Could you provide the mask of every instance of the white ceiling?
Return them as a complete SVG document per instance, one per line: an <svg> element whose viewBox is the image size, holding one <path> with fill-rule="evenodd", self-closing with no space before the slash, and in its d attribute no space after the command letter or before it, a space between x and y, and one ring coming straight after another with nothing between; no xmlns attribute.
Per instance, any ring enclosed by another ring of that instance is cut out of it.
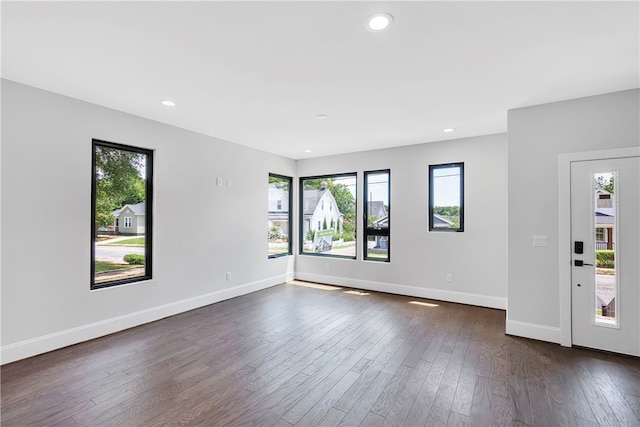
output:
<svg viewBox="0 0 640 427"><path fill-rule="evenodd" d="M3 2L2 7L2 77L295 159L495 133L506 131L507 109L639 87L640 73L639 2L392 2ZM386 32L372 33L364 27L370 14L382 11L392 14L395 22ZM159 103L168 97L178 104L171 109ZM329 115L326 120L316 119L319 114ZM456 132L442 133L451 126Z"/></svg>

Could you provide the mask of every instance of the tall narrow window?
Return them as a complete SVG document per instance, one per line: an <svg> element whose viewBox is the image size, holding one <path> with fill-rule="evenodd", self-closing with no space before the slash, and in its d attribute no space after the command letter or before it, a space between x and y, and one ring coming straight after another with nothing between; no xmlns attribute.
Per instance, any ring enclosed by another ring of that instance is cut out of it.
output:
<svg viewBox="0 0 640 427"><path fill-rule="evenodd" d="M273 258L292 254L292 243L291 239L292 223L291 217L292 211L292 178L273 174L269 174L268 187L268 257Z"/></svg>
<svg viewBox="0 0 640 427"><path fill-rule="evenodd" d="M620 295L618 283L618 273L616 267L616 259L620 259L620 254L616 252L615 241L617 236L618 222L617 204L615 202L618 181L615 172L594 173L595 210L594 214L595 222L594 232L595 236L595 252L596 268L594 272L595 278L595 323L599 325L612 326L618 326L619 318L617 314L616 304L620 305Z"/></svg>
<svg viewBox="0 0 640 427"><path fill-rule="evenodd" d="M379 171L365 171L364 176L364 222L365 226L364 233L364 260L382 261L389 262L390 256L390 170L381 170Z"/></svg>
<svg viewBox="0 0 640 427"><path fill-rule="evenodd" d="M428 214L429 231L464 231L464 163L449 163L451 164L429 165L429 212Z"/></svg>
<svg viewBox="0 0 640 427"><path fill-rule="evenodd" d="M153 151L145 149L102 141L94 140L92 146L92 194L91 289L101 288L148 279L152 278L152 201Z"/></svg>
<svg viewBox="0 0 640 427"><path fill-rule="evenodd" d="M300 253L303 254L351 258L356 259L356 172L346 174L300 178Z"/></svg>

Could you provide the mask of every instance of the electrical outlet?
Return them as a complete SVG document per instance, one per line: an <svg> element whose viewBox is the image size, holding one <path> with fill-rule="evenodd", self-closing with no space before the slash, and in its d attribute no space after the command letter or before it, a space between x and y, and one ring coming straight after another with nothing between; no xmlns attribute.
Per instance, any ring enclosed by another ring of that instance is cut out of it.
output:
<svg viewBox="0 0 640 427"><path fill-rule="evenodd" d="M452 273L448 273L446 276L446 282L453 282L453 277Z"/></svg>
<svg viewBox="0 0 640 427"><path fill-rule="evenodd" d="M229 281L231 280L231 272L226 272L226 280Z"/></svg>
<svg viewBox="0 0 640 427"><path fill-rule="evenodd" d="M232 183L231 179L228 179L227 182L227 187L230 188L232 187Z"/></svg>

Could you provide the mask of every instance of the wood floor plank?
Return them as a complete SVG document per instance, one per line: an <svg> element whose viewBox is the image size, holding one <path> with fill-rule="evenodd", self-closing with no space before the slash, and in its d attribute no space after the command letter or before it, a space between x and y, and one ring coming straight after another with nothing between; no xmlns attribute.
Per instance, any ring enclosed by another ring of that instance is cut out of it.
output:
<svg viewBox="0 0 640 427"><path fill-rule="evenodd" d="M341 421L339 425L352 426L357 426L364 422L365 418L369 415L372 407L390 381L392 376L389 374L380 371L376 377ZM371 413L370 419L376 419L376 423L380 421L384 421L384 418Z"/></svg>
<svg viewBox="0 0 640 427"><path fill-rule="evenodd" d="M427 425L437 426L438 425L446 425L452 405L464 362L464 357L468 347L469 342L468 335L462 333L458 335L458 340L448 364L442 382L429 413L427 420Z"/></svg>
<svg viewBox="0 0 640 427"><path fill-rule="evenodd" d="M380 355L371 363L363 373L345 393L341 397L334 406L344 412L349 412L358 399L368 390L370 386L390 360L397 352L399 347L406 341L402 339L397 338L390 342Z"/></svg>
<svg viewBox="0 0 640 427"><path fill-rule="evenodd" d="M471 421L470 417L465 415L460 414L454 411L450 411L449 417L447 422L447 426L452 427L466 427L474 425Z"/></svg>
<svg viewBox="0 0 640 427"><path fill-rule="evenodd" d="M465 357L463 367L458 381L453 403L452 406L452 410L460 414L466 415L470 415L474 390L475 389L478 363L479 359L479 351L477 341L470 341Z"/></svg>
<svg viewBox="0 0 640 427"><path fill-rule="evenodd" d="M331 408L318 424L319 426L326 427L334 427L338 425L342 419L346 414L342 411L335 408Z"/></svg>
<svg viewBox="0 0 640 427"><path fill-rule="evenodd" d="M405 421L406 425L423 425L425 424L446 370L448 364L452 354L444 352L440 352L436 357L420 389Z"/></svg>
<svg viewBox="0 0 640 427"><path fill-rule="evenodd" d="M510 399L500 396L501 395L491 394L491 417L492 421L490 425L498 427L508 426L512 426L513 422L512 411L511 413L512 408ZM558 424L561 425L566 425L564 424Z"/></svg>
<svg viewBox="0 0 640 427"><path fill-rule="evenodd" d="M405 386L413 371L412 368L403 365L398 370L385 389L380 395L370 411L383 417L387 417L386 416L397 397Z"/></svg>
<svg viewBox="0 0 640 427"><path fill-rule="evenodd" d="M492 391L492 380L484 376L478 375L474 389L472 404L470 412L470 417L475 424L484 426L493 425L493 418L491 401Z"/></svg>
<svg viewBox="0 0 640 427"><path fill-rule="evenodd" d="M385 418L379 415L372 412L369 412L360 425L364 427L373 427L382 426L385 420Z"/></svg>
<svg viewBox="0 0 640 427"><path fill-rule="evenodd" d="M421 360L401 392L396 399L390 409L385 419L384 426L394 426L403 425L423 384L433 363Z"/></svg>
<svg viewBox="0 0 640 427"><path fill-rule="evenodd" d="M291 412L287 413L282 419L291 423L304 426L317 425L319 422L333 406L336 401L342 396L361 375L359 372L349 371L344 376L337 384L333 387L315 404L308 411L302 418L291 420L287 419L287 417Z"/></svg>

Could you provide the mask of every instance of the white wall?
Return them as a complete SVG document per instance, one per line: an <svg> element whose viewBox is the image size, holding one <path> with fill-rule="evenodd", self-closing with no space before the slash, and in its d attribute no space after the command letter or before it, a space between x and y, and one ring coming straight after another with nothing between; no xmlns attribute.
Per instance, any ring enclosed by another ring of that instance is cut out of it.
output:
<svg viewBox="0 0 640 427"><path fill-rule="evenodd" d="M267 259L267 185L269 172L295 176L295 161L37 89L2 80L2 155L1 159L2 223L2 314L2 363L8 362L98 336L279 283L292 278L294 257ZM92 138L155 149L154 263L153 280L94 291L89 291L91 230L90 209ZM175 223L188 223L190 231L176 230ZM223 177L225 186L216 187L216 177ZM226 271L232 272L232 281L225 281Z"/></svg>
<svg viewBox="0 0 640 427"><path fill-rule="evenodd" d="M636 89L602 95L512 110L508 114L508 191L509 209L508 234L509 238L508 261L508 308L507 333L560 343L560 312L571 308L559 306L560 288L571 284L559 282L559 255L568 260L570 246L565 254L559 254L559 154L631 147L637 147L640 143L640 130L639 91ZM546 235L547 247L534 247L532 243L533 235Z"/></svg>
<svg viewBox="0 0 640 427"><path fill-rule="evenodd" d="M297 172L298 177L340 173L358 172L358 233L357 260L298 255L296 262L296 277L326 283L348 285L365 289L467 303L506 309L506 249L507 193L506 134L493 135L303 160L298 161ZM391 218L390 231L391 263L362 261L362 190L363 170L391 169ZM428 188L428 164L465 162L465 231L461 233L428 232L427 212ZM453 273L453 283L446 283L446 273Z"/></svg>

